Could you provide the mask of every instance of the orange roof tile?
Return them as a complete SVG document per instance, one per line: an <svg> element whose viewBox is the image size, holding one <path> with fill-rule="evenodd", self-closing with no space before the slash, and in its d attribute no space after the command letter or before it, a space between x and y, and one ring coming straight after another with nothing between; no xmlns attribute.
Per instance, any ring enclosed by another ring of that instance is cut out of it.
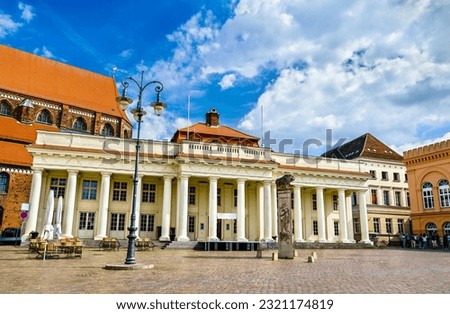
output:
<svg viewBox="0 0 450 314"><path fill-rule="evenodd" d="M31 143L35 142L36 138L36 130L58 131L58 127L42 124L36 123L36 122L30 125L23 124L19 122L15 119L11 117L0 116L0 141L5 140L18 141L27 143Z"/></svg>
<svg viewBox="0 0 450 314"><path fill-rule="evenodd" d="M25 166L30 167L32 164L32 157L25 147L25 145L20 143L6 142L0 141L0 152L3 152L0 155L0 164L4 164L20 166Z"/></svg>
<svg viewBox="0 0 450 314"><path fill-rule="evenodd" d="M258 140L260 138L254 137L256 136L249 135L234 129L227 126L221 125L213 127L207 125L203 123L198 123L188 127L180 129L180 131L188 132L187 131L194 133L199 133L211 135L231 137L237 138L241 138L254 139Z"/></svg>
<svg viewBox="0 0 450 314"><path fill-rule="evenodd" d="M0 88L18 93L73 106L89 110L103 113L129 120L125 113L121 110L115 100L117 93L117 89L116 84L113 78L78 68L46 58L8 47L0 44Z"/></svg>

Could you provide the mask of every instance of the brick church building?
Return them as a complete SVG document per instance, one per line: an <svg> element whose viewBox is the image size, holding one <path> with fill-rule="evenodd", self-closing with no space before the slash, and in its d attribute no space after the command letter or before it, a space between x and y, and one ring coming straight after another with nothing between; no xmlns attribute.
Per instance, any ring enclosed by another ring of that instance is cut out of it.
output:
<svg viewBox="0 0 450 314"><path fill-rule="evenodd" d="M5 46L0 44L0 231L6 228L19 228L22 222L21 212L27 209L30 195L32 172L32 156L28 153L26 146L35 142L37 130L41 130L96 135L107 137L120 137L131 138L132 126L126 115L118 106L115 100L117 89L113 78L88 71Z"/></svg>

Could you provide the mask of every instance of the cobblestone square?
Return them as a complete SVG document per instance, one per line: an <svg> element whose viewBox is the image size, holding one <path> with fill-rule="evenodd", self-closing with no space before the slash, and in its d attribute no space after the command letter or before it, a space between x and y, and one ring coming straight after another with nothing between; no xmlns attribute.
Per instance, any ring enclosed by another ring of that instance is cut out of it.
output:
<svg viewBox="0 0 450 314"><path fill-rule="evenodd" d="M354 249L314 250L317 254L316 262L308 264L307 259L312 250L298 250L298 257L293 260L282 260L272 261L271 251L263 251L263 258L256 258L256 251L216 251L172 250L136 251L136 259L138 263L155 265L152 269L127 271L107 270L103 268L107 264L121 264L125 259L127 251L100 251L94 248L84 248L82 258L37 260L25 247L0 246L0 258L2 267L0 274L0 294L43 294L54 293L77 294L280 294L443 294L450 293L450 253L445 251L402 249Z"/></svg>

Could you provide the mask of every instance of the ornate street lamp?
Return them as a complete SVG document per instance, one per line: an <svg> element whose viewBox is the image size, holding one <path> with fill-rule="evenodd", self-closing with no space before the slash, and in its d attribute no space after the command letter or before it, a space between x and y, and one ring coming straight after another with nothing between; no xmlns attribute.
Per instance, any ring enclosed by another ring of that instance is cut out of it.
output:
<svg viewBox="0 0 450 314"><path fill-rule="evenodd" d="M163 84L158 81L151 81L143 85L143 77L144 73L142 70L141 74L140 83L131 77L126 77L122 82L123 89L122 96L118 96L116 100L124 112L133 101L132 99L126 96L126 92L129 86L129 81L134 82L139 89L138 102L136 108L130 111L138 124L136 144L136 151L133 184L133 192L132 207L130 227L129 227L127 255L125 262L125 264L136 264L135 255L135 244L137 236L136 233L137 229L136 224L136 213L137 199L138 177L139 156L140 146L140 133L142 118L147 112L142 107L142 93L149 85L156 84L155 90L157 94L156 97L156 101L151 104L155 112L158 116L161 115L164 109L167 105L160 100L160 93L163 89Z"/></svg>

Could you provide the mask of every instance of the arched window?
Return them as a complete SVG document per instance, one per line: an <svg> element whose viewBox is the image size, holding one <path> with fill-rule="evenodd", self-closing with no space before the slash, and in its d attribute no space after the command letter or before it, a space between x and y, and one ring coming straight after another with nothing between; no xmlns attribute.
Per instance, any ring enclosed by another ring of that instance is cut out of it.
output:
<svg viewBox="0 0 450 314"><path fill-rule="evenodd" d="M1 172L0 175L0 194L6 194L8 191L9 179L9 175L5 172Z"/></svg>
<svg viewBox="0 0 450 314"><path fill-rule="evenodd" d="M427 223L425 228L427 232L428 235L432 235L437 232L437 228L436 224L432 223Z"/></svg>
<svg viewBox="0 0 450 314"><path fill-rule="evenodd" d="M443 227L444 233L446 235L450 235L450 222L446 222Z"/></svg>
<svg viewBox="0 0 450 314"><path fill-rule="evenodd" d="M442 180L440 180L438 184L439 188L439 192L440 202L441 207L450 207L450 194L449 181L444 179Z"/></svg>
<svg viewBox="0 0 450 314"><path fill-rule="evenodd" d="M10 116L12 115L12 109L10 105L5 101L2 101L0 105L0 113L1 115Z"/></svg>
<svg viewBox="0 0 450 314"><path fill-rule="evenodd" d="M101 134L101 135L106 136L114 136L114 130L112 126L110 125L112 124L106 123L102 129Z"/></svg>
<svg viewBox="0 0 450 314"><path fill-rule="evenodd" d="M429 209L434 208L433 190L433 186L431 183L427 182L425 182L422 187L424 209Z"/></svg>
<svg viewBox="0 0 450 314"><path fill-rule="evenodd" d="M37 118L37 122L39 122L45 124L50 124L51 126L52 122L51 115L49 111L45 109L44 109L38 114Z"/></svg>
<svg viewBox="0 0 450 314"><path fill-rule="evenodd" d="M73 129L75 130L82 131L87 131L87 125L84 119L80 117L76 119L73 125Z"/></svg>

